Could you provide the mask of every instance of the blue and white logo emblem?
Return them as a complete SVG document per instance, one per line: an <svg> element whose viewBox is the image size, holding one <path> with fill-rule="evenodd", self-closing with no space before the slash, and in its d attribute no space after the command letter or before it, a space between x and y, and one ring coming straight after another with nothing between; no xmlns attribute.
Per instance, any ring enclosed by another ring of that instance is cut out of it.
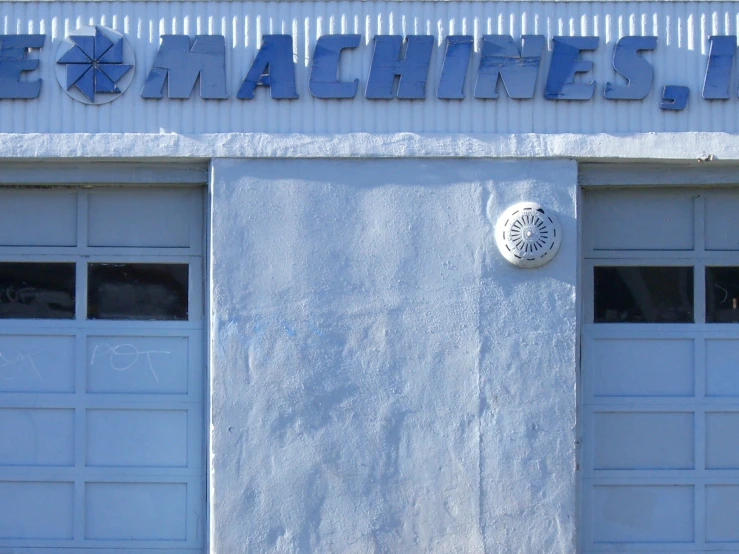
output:
<svg viewBox="0 0 739 554"><path fill-rule="evenodd" d="M59 83L69 96L83 103L97 105L115 100L127 89L133 78L135 64L133 51L127 40L119 33L111 29L97 26L82 26L71 33L61 44L57 52L56 63L56 72Z"/></svg>

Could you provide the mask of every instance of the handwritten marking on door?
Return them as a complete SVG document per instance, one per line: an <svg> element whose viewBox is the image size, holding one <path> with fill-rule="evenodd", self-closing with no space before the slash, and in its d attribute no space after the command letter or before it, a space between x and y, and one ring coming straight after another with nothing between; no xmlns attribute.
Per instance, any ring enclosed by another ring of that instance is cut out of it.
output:
<svg viewBox="0 0 739 554"><path fill-rule="evenodd" d="M4 373L8 370L19 370L29 366L39 380L44 380L36 367L33 357L43 353L43 351L24 352L16 350L14 354L9 354L10 357L6 356L4 352L0 352L0 369L4 370L0 375L1 379L10 380L14 379L15 376Z"/></svg>
<svg viewBox="0 0 739 554"><path fill-rule="evenodd" d="M157 383L159 381L152 359L152 355L170 355L171 351L143 350L139 350L134 344L126 343L113 346L106 344L99 344L94 347L91 358L90 365L94 364L97 356L102 356L109 355L109 360L110 368L116 371L125 371L131 368L138 362L140 358L145 357L148 367Z"/></svg>

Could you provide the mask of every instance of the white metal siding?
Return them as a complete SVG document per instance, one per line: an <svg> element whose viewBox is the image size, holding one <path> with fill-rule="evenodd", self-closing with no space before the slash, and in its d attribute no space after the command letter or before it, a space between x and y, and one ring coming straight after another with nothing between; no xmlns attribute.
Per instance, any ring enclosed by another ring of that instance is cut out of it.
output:
<svg viewBox="0 0 739 554"><path fill-rule="evenodd" d="M608 3L504 2L252 2L137 2L25 2L1 4L0 33L47 33L45 48L31 55L42 60L38 73L44 80L40 99L28 101L0 101L0 133L116 132L183 133L248 132L297 133L397 132L432 133L623 133L665 131L739 131L739 99L711 102L700 99L708 46L707 37L712 34L737 34L739 4L731 2L612 2ZM467 77L465 101L438 100L435 96L444 50L444 38L449 34L472 34L478 37L490 33L562 35L600 35L599 50L582 54L595 62L592 77L598 83L593 101L553 102L542 99L549 57L543 58L534 100L511 100L503 95L497 100L475 100L471 94L480 54L473 55ZM93 23L113 27L126 35L134 47L137 65L134 81L123 97L103 106L90 107L71 100L56 82L53 59L61 38L80 25ZM160 34L225 34L227 42L228 101L201 100L195 92L190 100L144 100L138 96L158 46ZM437 38L424 101L368 101L362 96L372 56L371 45L374 34L434 34ZM292 33L300 100L271 100L266 90L260 90L255 101L240 101L234 96L252 61L264 33ZM651 94L643 101L606 101L601 94L606 81L618 82L610 63L615 42L623 35L658 35L657 50L643 54L656 68ZM307 90L311 58L316 37L330 33L362 33L361 47L343 53L342 80L360 79L358 96L350 100L315 100ZM664 84L689 85L692 93L686 110L677 113L663 112L658 106Z"/></svg>

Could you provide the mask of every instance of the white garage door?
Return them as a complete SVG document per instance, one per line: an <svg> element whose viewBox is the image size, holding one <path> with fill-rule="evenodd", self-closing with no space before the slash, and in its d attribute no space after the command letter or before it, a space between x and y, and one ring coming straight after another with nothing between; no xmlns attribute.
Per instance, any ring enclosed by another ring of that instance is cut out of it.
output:
<svg viewBox="0 0 739 554"><path fill-rule="evenodd" d="M739 209L739 189L644 189L587 191L584 195L583 264L584 318L582 345L582 498L581 547L582 552L739 552Z"/></svg>
<svg viewBox="0 0 739 554"><path fill-rule="evenodd" d="M200 552L203 544L204 487L203 402L203 275L202 192L194 188L4 188L0 190L0 552L134 552L141 551Z"/></svg>

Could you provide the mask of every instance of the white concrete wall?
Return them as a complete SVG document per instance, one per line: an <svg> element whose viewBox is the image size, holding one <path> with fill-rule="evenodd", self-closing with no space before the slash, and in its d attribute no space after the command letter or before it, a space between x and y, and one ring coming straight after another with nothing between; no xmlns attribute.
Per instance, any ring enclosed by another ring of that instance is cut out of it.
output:
<svg viewBox="0 0 739 554"><path fill-rule="evenodd" d="M213 161L212 297L212 549L216 552L470 552L573 553L575 540L576 285L577 245L575 216L576 164L569 161L502 162L471 160L269 160L255 161L219 160ZM553 262L538 270L517 270L498 255L492 236L494 220L503 209L518 200L535 200L555 210L564 227L562 248Z"/></svg>

